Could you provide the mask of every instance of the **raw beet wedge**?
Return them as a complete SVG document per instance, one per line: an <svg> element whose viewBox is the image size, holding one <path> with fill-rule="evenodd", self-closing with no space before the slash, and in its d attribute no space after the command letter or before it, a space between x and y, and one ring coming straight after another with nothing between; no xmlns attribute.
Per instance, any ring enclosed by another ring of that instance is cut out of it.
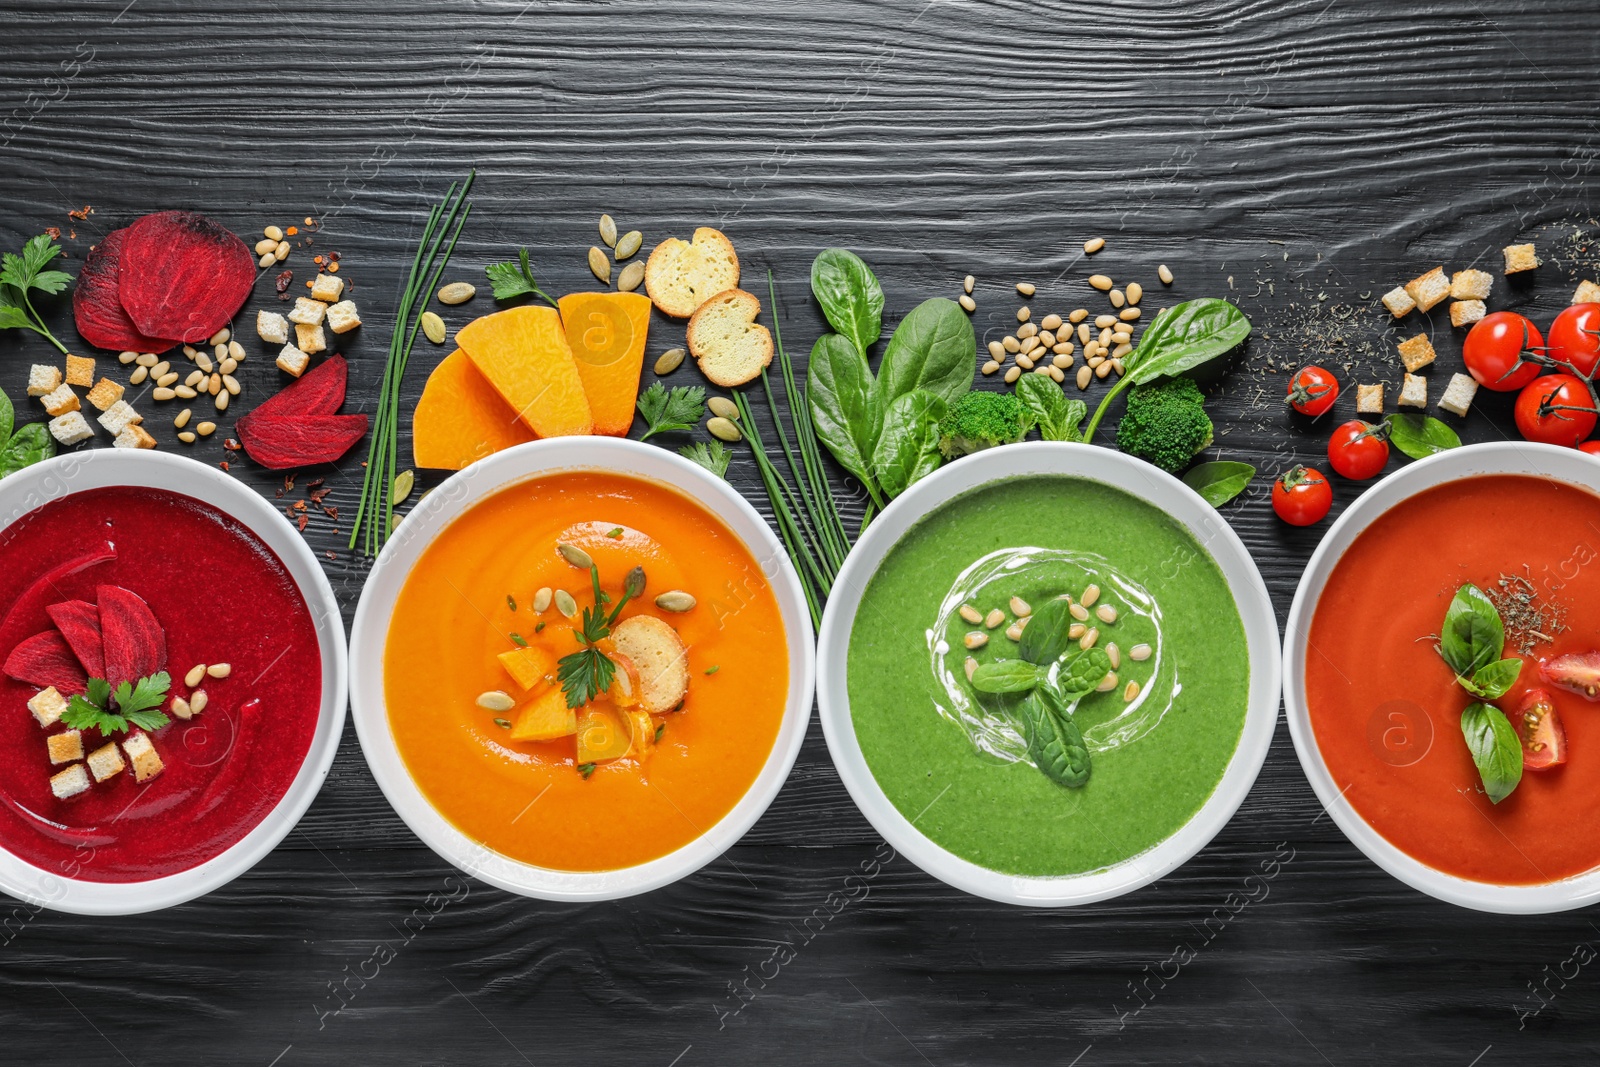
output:
<svg viewBox="0 0 1600 1067"><path fill-rule="evenodd" d="M105 663L105 679L114 689L124 681L135 682L165 669L167 654L164 632L145 601L136 594L120 586L102 585L96 589Z"/></svg>
<svg viewBox="0 0 1600 1067"><path fill-rule="evenodd" d="M105 668L98 608L95 604L79 600L71 600L49 606L46 611L62 634L89 677L105 678Z"/></svg>
<svg viewBox="0 0 1600 1067"><path fill-rule="evenodd" d="M237 425L241 427L256 416L299 416L336 414L342 405L346 394L348 374L347 362L342 355L334 355L260 404L250 413L239 419Z"/></svg>
<svg viewBox="0 0 1600 1067"><path fill-rule="evenodd" d="M85 257L73 294L73 309L77 331L84 340L96 347L113 351L164 352L179 342L145 336L137 329L123 307L119 293L119 263L128 229L121 229L108 234Z"/></svg>
<svg viewBox="0 0 1600 1067"><path fill-rule="evenodd" d="M283 416L254 414L247 420L241 420L235 427L245 451L253 460L270 469L280 470L336 461L366 434L368 427L367 415L339 415Z"/></svg>
<svg viewBox="0 0 1600 1067"><path fill-rule="evenodd" d="M168 211L144 216L129 227L119 258L118 287L121 304L137 330L149 336L171 337L186 343L203 342L231 320L247 298L256 276L256 262L247 245L232 232L196 212Z"/></svg>
<svg viewBox="0 0 1600 1067"><path fill-rule="evenodd" d="M3 669L7 676L40 688L53 687L63 694L80 694L86 691L87 676L77 657L59 632L51 630L36 634L17 645L6 659Z"/></svg>

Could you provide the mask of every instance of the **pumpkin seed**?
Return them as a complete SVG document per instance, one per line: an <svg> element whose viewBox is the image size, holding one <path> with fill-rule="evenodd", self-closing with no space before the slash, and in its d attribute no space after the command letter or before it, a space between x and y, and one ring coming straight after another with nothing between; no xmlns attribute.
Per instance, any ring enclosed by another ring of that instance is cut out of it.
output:
<svg viewBox="0 0 1600 1067"><path fill-rule="evenodd" d="M454 282L446 285L438 291L437 297L440 302L449 305L458 305L471 299L475 294L476 290L472 284L465 282Z"/></svg>
<svg viewBox="0 0 1600 1067"><path fill-rule="evenodd" d="M696 598L690 594L680 590L672 590L658 595L655 599L656 606L665 611L677 613L687 612L693 609L697 603Z"/></svg>
<svg viewBox="0 0 1600 1067"><path fill-rule="evenodd" d="M1096 688L1096 692L1109 692L1117 688L1118 684L1118 680L1116 672L1112 671L1107 673Z"/></svg>
<svg viewBox="0 0 1600 1067"><path fill-rule="evenodd" d="M1069 606L1069 612L1073 618L1079 621L1086 621L1089 617L1089 612L1082 604L1074 603Z"/></svg>
<svg viewBox="0 0 1600 1067"><path fill-rule="evenodd" d="M676 370L684 361L686 354L685 350L681 348L674 348L663 353L657 360L654 367L655 373L659 376L664 376Z"/></svg>
<svg viewBox="0 0 1600 1067"><path fill-rule="evenodd" d="M1079 645L1080 649L1086 650L1094 646L1098 638L1099 634L1098 628L1090 627L1079 640Z"/></svg>
<svg viewBox="0 0 1600 1067"><path fill-rule="evenodd" d="M569 564L580 569L589 570L593 565L592 557L586 551L575 545L564 543L558 543L557 548L558 552Z"/></svg>
<svg viewBox="0 0 1600 1067"><path fill-rule="evenodd" d="M629 258L639 251L642 244L642 231L634 230L625 234L616 241L614 252L616 261L620 262Z"/></svg>
<svg viewBox="0 0 1600 1067"><path fill-rule="evenodd" d="M476 701L477 705L490 711L508 711L515 707L515 700L508 694L497 689L480 694Z"/></svg>
<svg viewBox="0 0 1600 1067"><path fill-rule="evenodd" d="M742 439L742 433L734 422L725 417L720 416L709 419L705 427L712 435L720 440L731 443L736 442Z"/></svg>
<svg viewBox="0 0 1600 1067"><path fill-rule="evenodd" d="M712 396L706 404L713 415L736 421L740 418L737 406L730 400L721 396Z"/></svg>
<svg viewBox="0 0 1600 1067"><path fill-rule="evenodd" d="M1085 589L1078 601L1086 608L1093 606L1099 598L1101 590L1098 585L1090 583Z"/></svg>
<svg viewBox="0 0 1600 1067"><path fill-rule="evenodd" d="M553 591L552 587L542 587L536 591L532 601L532 609L537 613L541 613L548 609L552 601Z"/></svg>
<svg viewBox="0 0 1600 1067"><path fill-rule="evenodd" d="M559 613L568 618L576 617L578 613L577 603L570 593L563 589L559 589L554 592L553 601Z"/></svg>
<svg viewBox="0 0 1600 1067"><path fill-rule="evenodd" d="M1119 614L1115 608L1107 604L1103 604L1095 609L1096 616L1103 622L1107 624L1114 624Z"/></svg>
<svg viewBox="0 0 1600 1067"><path fill-rule="evenodd" d="M420 319L423 332L430 342L437 344L442 344L446 337L446 325L440 316L433 312L429 311L423 313Z"/></svg>
<svg viewBox="0 0 1600 1067"><path fill-rule="evenodd" d="M1110 642L1105 646L1105 650L1109 659L1113 669L1117 669L1120 667L1121 655L1118 645L1114 642Z"/></svg>
<svg viewBox="0 0 1600 1067"><path fill-rule="evenodd" d="M406 500L413 490L415 479L414 470L406 469L397 474L393 481L391 491L391 506L398 506Z"/></svg>
<svg viewBox="0 0 1600 1067"><path fill-rule="evenodd" d="M596 277L604 284L609 284L611 276L611 264L607 255L599 247L591 246L588 253L588 265Z"/></svg>
<svg viewBox="0 0 1600 1067"><path fill-rule="evenodd" d="M599 221L599 233L604 243L609 247L614 247L617 243L618 237L616 224L613 218L608 214L601 214Z"/></svg>
<svg viewBox="0 0 1600 1067"><path fill-rule="evenodd" d="M630 292L636 290L643 281L645 273L645 264L640 261L633 261L623 268L619 274L616 285L619 291Z"/></svg>
<svg viewBox="0 0 1600 1067"><path fill-rule="evenodd" d="M1019 620L1011 625L1005 632L1007 638L1015 642L1020 642L1025 624L1026 620Z"/></svg>

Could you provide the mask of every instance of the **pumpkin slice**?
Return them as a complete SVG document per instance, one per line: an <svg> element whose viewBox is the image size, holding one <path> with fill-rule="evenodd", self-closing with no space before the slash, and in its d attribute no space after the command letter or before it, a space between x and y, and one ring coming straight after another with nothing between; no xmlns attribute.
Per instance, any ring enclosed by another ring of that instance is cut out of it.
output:
<svg viewBox="0 0 1600 1067"><path fill-rule="evenodd" d="M547 677L555 674L557 667L556 656L539 646L523 646L500 654L496 657L502 666L520 688L526 691L538 687Z"/></svg>
<svg viewBox="0 0 1600 1067"><path fill-rule="evenodd" d="M595 434L626 436L631 428L635 411L651 309L650 298L635 292L589 292L566 295L559 300L560 314L592 414Z"/></svg>
<svg viewBox="0 0 1600 1067"><path fill-rule="evenodd" d="M630 732L617 714L607 709L591 706L585 708L578 717L576 733L577 741L576 759L579 765L617 759L628 754L632 744Z"/></svg>
<svg viewBox="0 0 1600 1067"><path fill-rule="evenodd" d="M465 352L458 349L445 358L430 375L414 411L412 441L415 466L456 471L494 452L536 439L534 435L487 380Z"/></svg>
<svg viewBox="0 0 1600 1067"><path fill-rule="evenodd" d="M525 707L519 714L510 732L510 739L517 742L532 741L536 742L549 741L577 733L576 711L567 706L564 692L558 687L552 687Z"/></svg>
<svg viewBox="0 0 1600 1067"><path fill-rule="evenodd" d="M541 437L591 434L594 424L575 361L555 308L536 306L521 306L477 318L457 332L456 340L480 372L534 434Z"/></svg>

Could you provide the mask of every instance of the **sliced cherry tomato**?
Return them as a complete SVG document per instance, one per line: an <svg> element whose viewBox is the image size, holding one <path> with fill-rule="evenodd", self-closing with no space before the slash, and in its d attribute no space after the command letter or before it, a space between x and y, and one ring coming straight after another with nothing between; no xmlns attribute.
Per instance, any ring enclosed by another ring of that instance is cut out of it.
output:
<svg viewBox="0 0 1600 1067"><path fill-rule="evenodd" d="M1600 362L1600 303L1584 303L1570 306L1559 314L1551 325L1548 338L1547 353L1553 359L1566 365L1585 377L1592 376Z"/></svg>
<svg viewBox="0 0 1600 1067"><path fill-rule="evenodd" d="M1299 413L1313 417L1321 416L1332 407L1340 392L1338 380L1332 372L1321 366L1311 365L1299 370L1289 382L1287 400L1291 407Z"/></svg>
<svg viewBox="0 0 1600 1067"><path fill-rule="evenodd" d="M1332 501L1332 490L1328 479L1315 469L1297 465L1276 480L1272 493L1273 509L1279 517L1292 525L1307 526L1320 521L1329 513Z"/></svg>
<svg viewBox="0 0 1600 1067"><path fill-rule="evenodd" d="M1544 689L1531 689L1516 712L1509 718L1522 743L1524 769L1544 770L1566 763L1566 740L1561 721L1550 694Z"/></svg>
<svg viewBox="0 0 1600 1067"><path fill-rule="evenodd" d="M1586 441L1578 445L1579 451L1593 455L1600 455L1600 439Z"/></svg>
<svg viewBox="0 0 1600 1067"><path fill-rule="evenodd" d="M1381 472L1389 457L1386 426L1371 424L1361 420L1352 420L1337 427L1330 438L1328 448L1329 462L1337 474L1353 480L1368 480Z"/></svg>
<svg viewBox="0 0 1600 1067"><path fill-rule="evenodd" d="M1543 367L1524 358L1533 355L1544 346L1544 340L1532 321L1514 312L1502 311L1487 315L1474 324L1464 342L1463 356L1468 371L1482 386L1494 391L1514 391L1523 387L1540 374Z"/></svg>
<svg viewBox="0 0 1600 1067"><path fill-rule="evenodd" d="M1584 653L1570 653L1551 659L1540 659L1539 664L1541 676L1544 681L1557 687L1580 695L1591 701L1600 701L1600 651L1592 651Z"/></svg>
<svg viewBox="0 0 1600 1067"><path fill-rule="evenodd" d="M1530 441L1575 447L1592 434L1598 417L1586 383L1577 376L1569 374L1552 374L1537 378L1524 387L1515 404L1514 415L1517 426L1524 438Z"/></svg>

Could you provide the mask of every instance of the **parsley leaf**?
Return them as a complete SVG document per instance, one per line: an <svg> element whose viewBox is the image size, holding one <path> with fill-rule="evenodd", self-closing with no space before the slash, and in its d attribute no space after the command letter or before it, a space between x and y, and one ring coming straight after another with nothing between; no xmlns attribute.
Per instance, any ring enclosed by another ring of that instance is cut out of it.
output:
<svg viewBox="0 0 1600 1067"><path fill-rule="evenodd" d="M646 583L646 577L642 567L635 566L625 577L623 596L608 613L604 607L611 599L600 589L598 567L591 563L590 568L595 600L595 606L584 608L581 619L581 628L573 628L574 636L586 647L559 659L557 666L557 678L561 684L568 708L576 708L588 703L611 687L617 665L596 645L610 635L611 627L628 601L642 593Z"/></svg>
<svg viewBox="0 0 1600 1067"><path fill-rule="evenodd" d="M63 254L61 248L45 233L28 240L21 254L7 253L0 257L0 329L20 328L32 330L47 339L65 354L66 348L48 330L29 299L29 290L36 290L47 295L60 294L73 279L72 275L63 271L46 269L53 260Z"/></svg>
<svg viewBox="0 0 1600 1067"><path fill-rule="evenodd" d="M165 698L170 687L170 676L165 671L140 679L136 685L125 681L118 686L115 693L115 700L120 711L125 715L158 707Z"/></svg>
<svg viewBox="0 0 1600 1067"><path fill-rule="evenodd" d="M657 380L638 399L637 408L647 421L647 430L638 440L643 441L658 433L691 429L699 416L706 397L706 390L700 386L677 387L669 390Z"/></svg>
<svg viewBox="0 0 1600 1067"><path fill-rule="evenodd" d="M556 301L540 290L532 273L528 251L524 248L519 251L517 260L491 264L484 270L492 285L494 300L505 300L531 295L539 297L554 306L559 306Z"/></svg>
<svg viewBox="0 0 1600 1067"><path fill-rule="evenodd" d="M108 681L94 677L88 680L85 694L72 696L61 720L74 729L94 728L102 734L127 731L131 724L148 731L167 725L170 720L159 708L170 688L170 677L165 671L140 679L136 684L124 681L117 687L114 696ZM116 711L111 710L114 698Z"/></svg>
<svg viewBox="0 0 1600 1067"><path fill-rule="evenodd" d="M718 477L725 477L733 452L726 447L721 440L714 439L709 442L697 442L679 449L679 454L708 470Z"/></svg>

